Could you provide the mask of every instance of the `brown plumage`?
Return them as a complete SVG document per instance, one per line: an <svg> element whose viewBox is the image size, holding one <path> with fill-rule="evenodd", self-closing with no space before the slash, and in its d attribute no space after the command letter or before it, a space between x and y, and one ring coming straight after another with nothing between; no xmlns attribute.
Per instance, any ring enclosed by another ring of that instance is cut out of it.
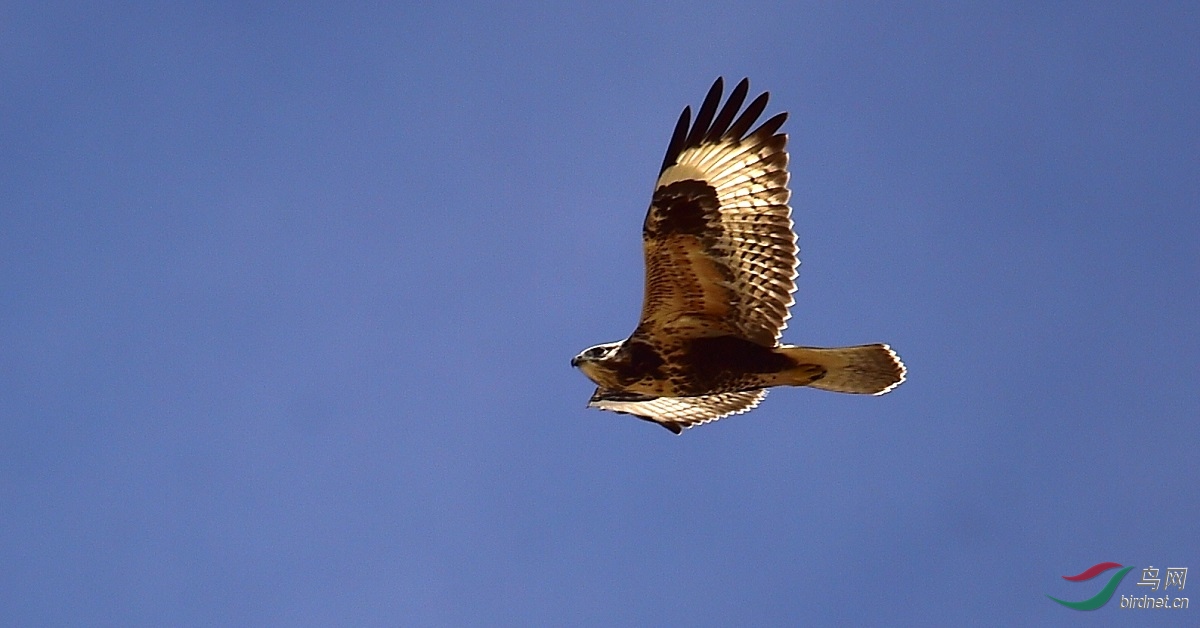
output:
<svg viewBox="0 0 1200 628"><path fill-rule="evenodd" d="M786 146L787 136L779 131L788 114L779 113L751 131L767 104L768 93L760 94L739 114L750 87L746 78L739 82L719 111L724 82L717 78L692 122L690 106L681 113L664 159L643 228L646 282L640 323L627 341L594 346L571 361L599 386L589 403L592 407L632 414L676 431L754 408L766 395L766 387L782 385L807 386L840 392L882 394L904 381L905 367L886 344L831 349L785 346L778 341L790 315L798 263L796 240L790 216Z"/></svg>

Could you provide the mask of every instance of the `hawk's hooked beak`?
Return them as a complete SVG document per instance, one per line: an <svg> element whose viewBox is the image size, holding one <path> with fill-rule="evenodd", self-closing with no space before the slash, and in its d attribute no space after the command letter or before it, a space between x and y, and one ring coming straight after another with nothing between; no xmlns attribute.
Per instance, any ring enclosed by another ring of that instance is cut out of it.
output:
<svg viewBox="0 0 1200 628"><path fill-rule="evenodd" d="M571 359L571 366L574 367L578 367L580 360L579 356L576 356Z"/></svg>

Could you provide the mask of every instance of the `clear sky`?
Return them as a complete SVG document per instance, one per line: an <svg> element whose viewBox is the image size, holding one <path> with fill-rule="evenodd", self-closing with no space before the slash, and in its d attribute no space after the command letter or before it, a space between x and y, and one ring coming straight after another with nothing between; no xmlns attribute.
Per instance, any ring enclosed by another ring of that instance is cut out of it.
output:
<svg viewBox="0 0 1200 628"><path fill-rule="evenodd" d="M1200 5L1193 3L747 3L448 4L152 3L6 3L0 11L0 625L369 625L1128 625L1200 623L1200 298ZM796 389L774 391L757 411L675 435L647 422L584 408L593 387L568 361L585 346L626 337L637 320L643 283L639 232L655 175L679 110L697 104L718 74L773 93L767 114L788 110L794 213L803 262L788 343L826 345L890 342L909 365L909 382L879 399ZM1142 568L1190 567L1196 604L1184 611L1067 610L1046 598L1088 599L1113 572L1080 584L1061 579L1108 560L1135 567L1116 594L1143 596Z"/></svg>

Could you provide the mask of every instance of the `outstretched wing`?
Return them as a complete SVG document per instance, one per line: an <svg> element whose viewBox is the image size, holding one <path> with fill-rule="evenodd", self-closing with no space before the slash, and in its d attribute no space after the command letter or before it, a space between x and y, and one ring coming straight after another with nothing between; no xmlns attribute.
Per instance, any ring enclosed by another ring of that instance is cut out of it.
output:
<svg viewBox="0 0 1200 628"><path fill-rule="evenodd" d="M762 389L693 397L651 397L625 393L598 388L590 400L588 406L633 415L646 420L655 422L677 434L681 433L683 429L709 422L731 415L745 412L757 406L769 391Z"/></svg>
<svg viewBox="0 0 1200 628"><path fill-rule="evenodd" d="M766 107L768 93L761 94L738 116L748 90L748 79L741 80L718 113L724 83L718 77L691 124L689 107L684 109L672 136L643 228L646 280L643 309L637 333L652 339L659 336L735 334L765 346L775 346L790 315L798 263L796 241L790 217L786 145L787 135L778 132L788 114L780 112L753 131L749 130Z"/></svg>

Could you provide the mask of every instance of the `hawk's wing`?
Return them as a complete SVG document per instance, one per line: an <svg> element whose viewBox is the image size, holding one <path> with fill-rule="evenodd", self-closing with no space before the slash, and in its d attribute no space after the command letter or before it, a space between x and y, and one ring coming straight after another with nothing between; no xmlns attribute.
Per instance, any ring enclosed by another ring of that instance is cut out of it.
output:
<svg viewBox="0 0 1200 628"><path fill-rule="evenodd" d="M748 80L742 79L718 113L723 87L719 77L708 93L694 123L689 125L690 108L685 108L674 131L643 228L646 280L643 309L637 333L650 337L656 336L734 334L766 346L775 345L790 315L798 263L796 241L790 217L786 144L787 136L777 132L788 115L782 112L749 131L764 109L769 95L763 92L738 116L748 90Z"/></svg>
<svg viewBox="0 0 1200 628"><path fill-rule="evenodd" d="M713 421L731 415L745 412L757 406L769 391L762 389L692 397L651 397L614 391L598 388L590 400L588 406L633 415L643 419L655 422L678 434L685 428Z"/></svg>

